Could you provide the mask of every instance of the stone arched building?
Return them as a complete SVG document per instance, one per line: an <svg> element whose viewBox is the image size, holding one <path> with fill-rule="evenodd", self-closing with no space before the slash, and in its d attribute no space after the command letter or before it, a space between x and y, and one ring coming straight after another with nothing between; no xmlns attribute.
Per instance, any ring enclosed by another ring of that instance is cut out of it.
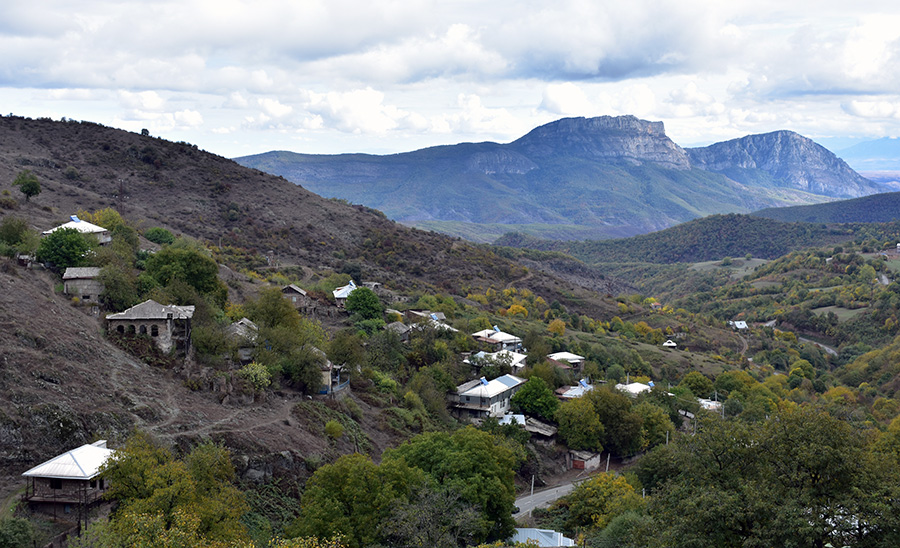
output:
<svg viewBox="0 0 900 548"><path fill-rule="evenodd" d="M120 313L111 314L106 317L109 331L114 331L123 334L139 334L149 336L163 352L169 352L174 348L176 352L186 355L190 354L191 328L191 321L195 308L194 306L162 305L152 300L148 300Z"/></svg>

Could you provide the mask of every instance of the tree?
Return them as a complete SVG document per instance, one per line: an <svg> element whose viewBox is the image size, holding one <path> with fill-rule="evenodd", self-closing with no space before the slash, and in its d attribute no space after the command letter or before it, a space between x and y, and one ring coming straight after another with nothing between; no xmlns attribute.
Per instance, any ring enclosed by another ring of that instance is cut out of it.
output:
<svg viewBox="0 0 900 548"><path fill-rule="evenodd" d="M374 544L378 537L379 526L384 522L399 500L407 498L412 489L423 484L425 475L419 470L412 469L402 462L375 464L368 457L358 454L344 455L333 463L319 468L307 482L303 496L302 513L286 531L287 537L310 536L324 538L344 535L349 548L360 548Z"/></svg>
<svg viewBox="0 0 900 548"><path fill-rule="evenodd" d="M565 334L566 326L565 322L558 318L551 321L548 326L548 331L561 337Z"/></svg>
<svg viewBox="0 0 900 548"><path fill-rule="evenodd" d="M358 287L350 293L346 300L345 306L348 311L352 313L360 320L371 320L382 319L383 307L377 295L370 289L366 287Z"/></svg>
<svg viewBox="0 0 900 548"><path fill-rule="evenodd" d="M0 548L17 548L25 546L31 546L34 540L34 532L33 527L27 519L11 517L0 520Z"/></svg>
<svg viewBox="0 0 900 548"><path fill-rule="evenodd" d="M22 170L16 177L13 183L14 186L19 186L21 192L26 196L26 201L30 201L30 198L37 195L41 192L41 186L37 177L31 170Z"/></svg>
<svg viewBox="0 0 900 548"><path fill-rule="evenodd" d="M151 537L161 531L170 531L172 535L186 535L189 539L183 544L170 544L170 546L190 546L189 540L195 538L231 543L247 540L247 532L240 519L247 509L242 493L233 485L234 471L228 451L211 443L195 447L183 461L176 460L168 450L154 442L147 434L139 433L130 438L124 448L117 451L103 466L102 473L110 485L106 497L119 501L120 511L111 519L110 526L116 536L126 539L133 534L139 534L139 538L145 538L143 531ZM143 545L139 543L124 542L123 546Z"/></svg>
<svg viewBox="0 0 900 548"><path fill-rule="evenodd" d="M260 290L257 299L246 302L244 308L247 316L261 328L271 328L279 326L294 329L300 327L301 316L277 287L269 287Z"/></svg>
<svg viewBox="0 0 900 548"><path fill-rule="evenodd" d="M570 494L556 501L553 505L566 509L565 530L572 532L579 528L604 529L613 518L625 512L639 510L644 506L641 498L622 476L612 473L601 473L593 476L589 479L577 485Z"/></svg>
<svg viewBox="0 0 900 548"><path fill-rule="evenodd" d="M452 433L440 432L431 432L419 435L395 449L384 451L383 462L402 461L425 472L438 486L438 490L450 490L459 494L461 500L480 509L480 518L477 523L476 541L487 539L506 539L512 534L514 527L511 513L515 499L515 490L513 482L516 457L506 444L501 444L489 433L468 426Z"/></svg>
<svg viewBox="0 0 900 548"><path fill-rule="evenodd" d="M711 380L698 371L692 371L684 376L678 386L684 386L690 389L691 393L695 396L701 398L707 398L713 393L713 384Z"/></svg>
<svg viewBox="0 0 900 548"><path fill-rule="evenodd" d="M553 420L559 403L553 392L542 378L535 376L529 379L521 389L514 394L511 400L513 408L527 414L538 416L546 420Z"/></svg>
<svg viewBox="0 0 900 548"><path fill-rule="evenodd" d="M630 397L615 391L604 388L596 388L582 397L592 404L604 429L602 440L604 447L615 455L624 456L636 454L641 448L642 444L641 432L643 425L642 417L632 411L632 401Z"/></svg>
<svg viewBox="0 0 900 548"><path fill-rule="evenodd" d="M400 502L393 509L388 519L381 526L380 533L390 546L397 548L417 548L421 547L450 548L472 545L478 522L479 515L476 508L463 500L460 494L452 490L437 491L423 486L417 489L409 500Z"/></svg>
<svg viewBox="0 0 900 548"><path fill-rule="evenodd" d="M581 397L572 399L561 404L558 409L555 417L559 426L558 433L570 449L594 451L598 452L603 450L601 439L604 434L604 428L591 402L585 398Z"/></svg>
<svg viewBox="0 0 900 548"><path fill-rule="evenodd" d="M149 257L146 262L146 272L156 280L160 285L167 286L177 279L193 287L200 295L210 295L219 306L223 306L227 295L227 288L218 277L218 265L199 245L180 238L174 244L166 246Z"/></svg>
<svg viewBox="0 0 900 548"><path fill-rule="evenodd" d="M144 231L144 237L150 241L162 245L174 243L175 239L174 235L167 229L160 227L151 227Z"/></svg>
<svg viewBox="0 0 900 548"><path fill-rule="evenodd" d="M21 218L10 216L6 216L0 222L0 248L3 248L2 254L12 257L17 253L31 253L37 248L40 242L39 235L34 231L30 229L26 220Z"/></svg>
<svg viewBox="0 0 900 548"><path fill-rule="evenodd" d="M54 270L60 272L70 267L83 265L86 261L86 256L96 245L96 240L89 236L84 235L74 228L61 228L43 237L36 253L39 261L51 264Z"/></svg>

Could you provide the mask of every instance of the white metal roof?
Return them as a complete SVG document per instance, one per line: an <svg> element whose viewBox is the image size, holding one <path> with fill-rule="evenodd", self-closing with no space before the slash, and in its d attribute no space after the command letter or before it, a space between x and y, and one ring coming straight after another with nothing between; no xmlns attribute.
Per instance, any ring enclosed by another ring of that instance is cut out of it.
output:
<svg viewBox="0 0 900 548"><path fill-rule="evenodd" d="M72 220L64 224L43 232L44 235L49 234L61 229L74 229L81 233L89 234L107 232L107 229L91 223L81 220L74 216L72 216Z"/></svg>
<svg viewBox="0 0 900 548"><path fill-rule="evenodd" d="M354 280L350 280L349 284L341 287L336 288L333 292L334 299L346 299L357 287L353 281Z"/></svg>
<svg viewBox="0 0 900 548"><path fill-rule="evenodd" d="M524 543L531 541L535 543L534 545L541 548L550 547L562 547L575 546L574 540L563 536L563 534L557 531L533 528L517 528L515 533L509 540L510 543Z"/></svg>
<svg viewBox="0 0 900 548"><path fill-rule="evenodd" d="M460 396L468 396L488 398L495 396L518 386L526 382L524 379L508 374L489 381L483 381L478 383L471 387L467 387L468 383L461 385L462 391L458 392Z"/></svg>
<svg viewBox="0 0 900 548"><path fill-rule="evenodd" d="M628 393L631 395L637 395L643 392L652 390L650 386L646 384L635 382L627 384L616 384L615 389L623 391Z"/></svg>
<svg viewBox="0 0 900 548"><path fill-rule="evenodd" d="M100 468L115 451L106 447L106 441L102 440L91 444L86 444L78 448L55 457L21 474L27 477L37 477L63 479L71 479L88 480L98 476Z"/></svg>
<svg viewBox="0 0 900 548"><path fill-rule="evenodd" d="M504 332L491 329L486 329L472 334L473 337L480 338L478 337L491 339L498 342L505 343L517 343L521 342L521 339L513 335Z"/></svg>
<svg viewBox="0 0 900 548"><path fill-rule="evenodd" d="M585 357L573 353L567 352L559 352L548 355L547 357L552 360L559 361L565 361L571 363L575 363L580 362L585 360Z"/></svg>

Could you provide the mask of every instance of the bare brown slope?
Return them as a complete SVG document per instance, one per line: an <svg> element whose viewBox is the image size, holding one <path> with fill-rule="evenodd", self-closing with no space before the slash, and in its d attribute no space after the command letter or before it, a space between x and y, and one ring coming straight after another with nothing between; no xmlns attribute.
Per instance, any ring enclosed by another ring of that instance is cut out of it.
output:
<svg viewBox="0 0 900 548"><path fill-rule="evenodd" d="M282 264L298 264L315 268L341 269L347 261L361 265L365 278L406 290L425 289L462 293L469 287L504 287L518 280L547 299L576 302L585 314L613 310L609 303L595 299L584 289L612 293L608 280L581 278L567 282L542 274L526 277L525 269L487 249L434 233L407 228L368 208L322 198L279 177L272 176L200 150L188 143L176 143L87 123L0 117L0 188L10 188L15 196L21 196L16 188L7 187L21 169L32 169L38 176L44 191L21 210L41 228L51 227L79 209L117 208L125 217L148 226L162 226L214 244L248 247L273 256Z"/></svg>

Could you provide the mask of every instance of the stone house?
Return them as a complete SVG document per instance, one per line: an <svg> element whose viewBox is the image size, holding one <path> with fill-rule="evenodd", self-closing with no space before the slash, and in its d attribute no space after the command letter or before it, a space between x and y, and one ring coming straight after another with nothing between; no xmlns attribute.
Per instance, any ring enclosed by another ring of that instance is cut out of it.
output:
<svg viewBox="0 0 900 548"><path fill-rule="evenodd" d="M511 397L525 384L526 380L512 375L507 374L487 382L484 377L463 384L457 387L457 391L449 397L449 402L453 408L454 413L458 418L480 419L490 417L501 417L509 410Z"/></svg>
<svg viewBox="0 0 900 548"><path fill-rule="evenodd" d="M152 300L148 300L120 313L107 315L108 329L123 334L137 334L150 336L158 348L164 352L176 351L188 356L190 352L191 330L191 321L195 306L162 305Z"/></svg>
<svg viewBox="0 0 900 548"><path fill-rule="evenodd" d="M75 297L79 297L82 302L89 303L98 304L100 295L104 289L103 283L98 279L101 269L97 267L70 267L63 273L64 294Z"/></svg>

